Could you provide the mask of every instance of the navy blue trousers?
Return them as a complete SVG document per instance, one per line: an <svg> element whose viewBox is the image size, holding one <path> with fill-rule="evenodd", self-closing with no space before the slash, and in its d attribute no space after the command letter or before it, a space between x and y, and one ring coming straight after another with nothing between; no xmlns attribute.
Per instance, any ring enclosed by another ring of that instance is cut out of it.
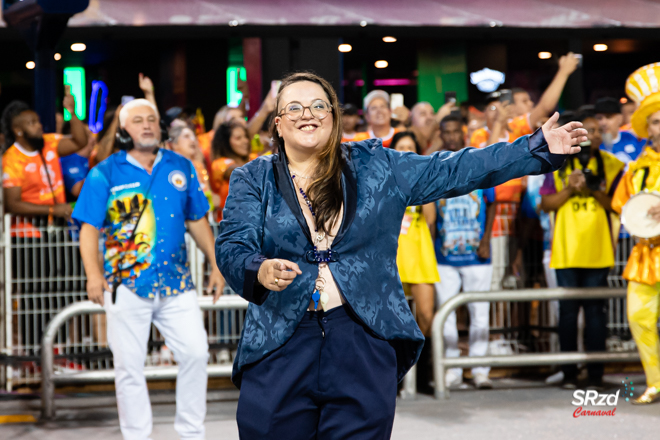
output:
<svg viewBox="0 0 660 440"><path fill-rule="evenodd" d="M345 305L326 312L307 312L290 340L272 354L244 370L237 412L239 433L242 440L267 439L307 440L386 439L390 439L395 410L397 387L395 350L388 342L372 336Z"/></svg>
<svg viewBox="0 0 660 440"><path fill-rule="evenodd" d="M578 317L580 307L584 307L585 317L585 348L587 352L600 351L606 351L607 323L607 303L605 299L593 299L591 300L563 300L559 302L559 336L560 348L562 352L570 352L577 351ZM607 279L609 268L588 269L584 268L556 269L557 282L559 287L608 287ZM587 369L590 380L601 380L604 372L604 363L587 363ZM562 365L562 369L567 379L575 379L578 373L577 364Z"/></svg>

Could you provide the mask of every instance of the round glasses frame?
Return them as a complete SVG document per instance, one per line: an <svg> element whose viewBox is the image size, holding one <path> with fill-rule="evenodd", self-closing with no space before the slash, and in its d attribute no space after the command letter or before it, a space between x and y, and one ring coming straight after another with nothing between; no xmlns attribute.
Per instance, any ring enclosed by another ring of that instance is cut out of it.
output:
<svg viewBox="0 0 660 440"><path fill-rule="evenodd" d="M304 106L300 103L296 101L293 101L285 105L282 111L281 111L276 115L280 117L285 116L291 121L295 122L301 119L304 115L306 109L309 109L311 116L316 119L321 120L325 119L332 111L333 107L332 105L320 99L315 101L309 106ZM312 108L317 102L321 102L328 107L328 111L325 115L321 117L317 116ZM299 104L302 108L300 115L296 118L291 116L285 109L292 104Z"/></svg>

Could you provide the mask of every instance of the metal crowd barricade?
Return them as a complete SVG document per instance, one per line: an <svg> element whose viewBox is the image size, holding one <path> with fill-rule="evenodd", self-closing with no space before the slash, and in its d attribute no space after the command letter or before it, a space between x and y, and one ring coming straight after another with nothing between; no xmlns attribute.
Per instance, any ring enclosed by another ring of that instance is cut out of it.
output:
<svg viewBox="0 0 660 440"><path fill-rule="evenodd" d="M51 419L55 416L54 393L56 383L92 383L113 381L115 376L114 370L108 369L92 371L79 371L54 374L54 342L60 328L71 318L85 314L104 314L105 310L101 306L88 301L83 301L67 307L50 320L44 334L41 352L42 382L42 416L46 419ZM202 310L246 310L249 303L237 295L228 295L220 298L216 304L212 304L212 298L207 296L198 298L199 305ZM145 375L148 380L159 379L175 379L179 368L175 366L162 367L155 368L145 367ZM232 364L224 365L208 365L207 370L209 377L231 377Z"/></svg>
<svg viewBox="0 0 660 440"><path fill-rule="evenodd" d="M22 218L8 214L4 216L3 255L4 296L0 308L1 315L0 348L7 356L22 356L29 360L8 367L0 366L2 385L9 391L20 386L38 385L41 381L41 373L38 363L42 334L51 319L66 307L86 300L86 277L80 256L78 228L73 225L54 224L46 218ZM90 372L113 368L110 356L88 356L107 350L105 316L80 314L68 320L54 342L53 349L55 355L70 355L74 360L56 362L56 368L66 371L83 371ZM209 338L211 364L226 364L231 362L231 351L238 342L244 319L245 310L215 310L204 310L203 319ZM164 339L152 325L149 350L145 367L167 367L173 363L170 352L164 348ZM189 249L189 264L200 297L203 293L209 266L191 239ZM227 288L224 294L232 294L231 290Z"/></svg>
<svg viewBox="0 0 660 440"><path fill-rule="evenodd" d="M433 362L436 399L449 398L449 391L446 386L445 379L446 369L454 367L459 368L479 366L525 366L567 364L582 362L635 362L640 360L637 352L544 353L495 356L446 358L444 343L444 324L450 313L462 305L472 302L493 302L498 301L517 302L537 300L607 299L620 298L626 296L626 290L621 288L615 289L599 288L561 289L538 289L508 290L459 294L446 302L437 312L432 323L433 347Z"/></svg>

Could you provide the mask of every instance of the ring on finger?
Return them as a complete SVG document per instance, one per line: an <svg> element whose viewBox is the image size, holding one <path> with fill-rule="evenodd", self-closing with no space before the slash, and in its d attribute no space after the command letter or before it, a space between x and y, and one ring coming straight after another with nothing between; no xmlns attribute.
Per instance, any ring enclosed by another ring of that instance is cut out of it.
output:
<svg viewBox="0 0 660 440"><path fill-rule="evenodd" d="M278 286L279 286L279 278L275 278L274 281L275 285Z"/></svg>

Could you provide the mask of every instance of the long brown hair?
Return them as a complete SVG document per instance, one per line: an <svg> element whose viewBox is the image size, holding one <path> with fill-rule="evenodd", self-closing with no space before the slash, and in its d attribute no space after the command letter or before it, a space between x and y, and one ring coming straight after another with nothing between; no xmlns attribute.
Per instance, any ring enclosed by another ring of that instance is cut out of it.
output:
<svg viewBox="0 0 660 440"><path fill-rule="evenodd" d="M307 193L315 213L316 227L319 231L329 234L338 219L343 201L343 194L341 184L341 178L342 168L344 164L340 148L342 133L341 111L336 93L330 83L316 74L309 72L291 73L283 79L279 88L276 100L276 109L278 109L282 92L286 87L298 82L307 81L320 85L326 94L332 107L333 123L332 131L328 142L319 153L317 166L310 186ZM271 126L271 132L274 144L278 147L280 152L286 154L284 141L278 134L274 121Z"/></svg>

